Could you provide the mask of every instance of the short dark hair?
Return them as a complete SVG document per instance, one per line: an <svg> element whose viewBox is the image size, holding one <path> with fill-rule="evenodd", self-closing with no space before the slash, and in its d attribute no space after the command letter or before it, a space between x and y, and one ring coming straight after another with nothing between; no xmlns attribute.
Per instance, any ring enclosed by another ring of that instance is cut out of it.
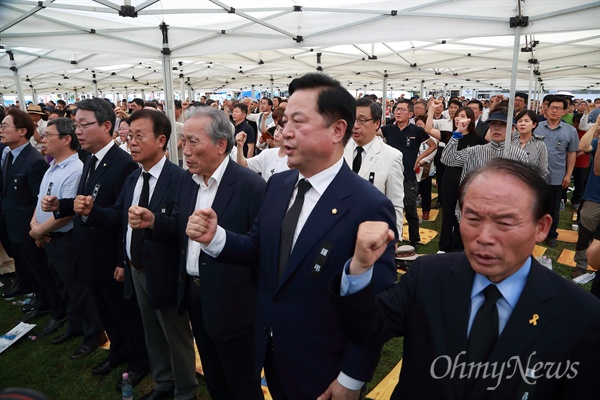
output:
<svg viewBox="0 0 600 400"><path fill-rule="evenodd" d="M480 111L483 111L483 103L479 100L475 99L471 99L467 104L467 105L472 104L477 104Z"/></svg>
<svg viewBox="0 0 600 400"><path fill-rule="evenodd" d="M72 150L79 150L79 143L78 138L75 133L75 126L74 122L69 118L58 118L48 121L47 126L56 126L60 138L67 136L71 137L70 148Z"/></svg>
<svg viewBox="0 0 600 400"><path fill-rule="evenodd" d="M266 97L261 98L261 101L264 100L266 100L271 107L273 106L273 102L270 98Z"/></svg>
<svg viewBox="0 0 600 400"><path fill-rule="evenodd" d="M116 119L116 115L113 109L110 104L102 99L98 98L91 98L82 100L76 103L77 110L91 111L94 112L94 116L98 125L101 125L105 122L110 122L111 126L108 133L112 136Z"/></svg>
<svg viewBox="0 0 600 400"><path fill-rule="evenodd" d="M141 107L144 107L144 100L140 98L134 98L131 102L136 104Z"/></svg>
<svg viewBox="0 0 600 400"><path fill-rule="evenodd" d="M60 99L55 103L59 104L63 104L61 105L66 106L66 102L64 100Z"/></svg>
<svg viewBox="0 0 600 400"><path fill-rule="evenodd" d="M454 98L448 102L448 107L453 104L458 106L459 108L463 106L463 105L460 101L455 98Z"/></svg>
<svg viewBox="0 0 600 400"><path fill-rule="evenodd" d="M381 123L382 113L382 109L380 105L374 101L369 97L362 97L364 98L357 99L356 102L356 106L359 107L369 107L374 121L380 121Z"/></svg>
<svg viewBox="0 0 600 400"><path fill-rule="evenodd" d="M127 122L131 126L132 122L139 119L148 119L152 121L153 127L153 131L154 137L158 139L160 135L164 135L166 138L165 144L163 147L163 151L166 151L170 137L172 128L171 124L167 116L163 113L157 110L145 109L136 112L132 114L129 118Z"/></svg>
<svg viewBox="0 0 600 400"><path fill-rule="evenodd" d="M182 109L182 102L179 100L174 100L174 108L177 109Z"/></svg>
<svg viewBox="0 0 600 400"><path fill-rule="evenodd" d="M25 136L28 140L34 135L35 125L30 115L24 111L17 108L10 108L7 112L7 116L10 115L16 128L19 129L25 128L27 132Z"/></svg>
<svg viewBox="0 0 600 400"><path fill-rule="evenodd" d="M548 99L548 105L555 102L560 102L563 104L563 108L566 110L569 104L566 98L564 97L554 95L549 98Z"/></svg>
<svg viewBox="0 0 600 400"><path fill-rule="evenodd" d="M409 112L414 113L414 105L410 99L400 98L398 100L394 106L394 110L396 109L399 104L406 104L409 111Z"/></svg>
<svg viewBox="0 0 600 400"><path fill-rule="evenodd" d="M518 97L522 98L525 102L526 103L528 99L528 95L526 93L520 92L516 92L514 98Z"/></svg>
<svg viewBox="0 0 600 400"><path fill-rule="evenodd" d="M63 110L57 109L53 109L55 110L52 110L50 115L55 114L59 116L59 117L63 117L65 115L65 111Z"/></svg>
<svg viewBox="0 0 600 400"><path fill-rule="evenodd" d="M543 177L542 172L537 166L532 165L519 161L501 158L497 158L492 160L484 166L473 171L464 179L459 188L458 200L461 210L464 203L465 194L473 180L479 176L488 173L500 173L512 176L519 180L529 188L533 196L533 200L531 208L535 221L539 221L543 216L550 213L551 207L551 187Z"/></svg>
<svg viewBox="0 0 600 400"><path fill-rule="evenodd" d="M539 121L537 114L534 111L526 109L517 114L517 116L515 118L515 122L527 115L531 120L533 122L537 125Z"/></svg>
<svg viewBox="0 0 600 400"><path fill-rule="evenodd" d="M344 89L338 81L328 75L321 73L309 73L301 77L296 78L290 83L289 88L290 97L296 91L301 90L318 89L319 93L317 99L317 110L329 125L340 119L344 120L347 124L346 131L343 140L344 146L351 136L356 116L356 105L355 100L346 89Z"/></svg>
<svg viewBox="0 0 600 400"><path fill-rule="evenodd" d="M147 101L144 103L144 107L148 107L156 109L158 109L158 104L156 102L152 101Z"/></svg>
<svg viewBox="0 0 600 400"><path fill-rule="evenodd" d="M238 108L242 113L247 114L248 114L248 107L246 104L242 103L236 103L233 108Z"/></svg>

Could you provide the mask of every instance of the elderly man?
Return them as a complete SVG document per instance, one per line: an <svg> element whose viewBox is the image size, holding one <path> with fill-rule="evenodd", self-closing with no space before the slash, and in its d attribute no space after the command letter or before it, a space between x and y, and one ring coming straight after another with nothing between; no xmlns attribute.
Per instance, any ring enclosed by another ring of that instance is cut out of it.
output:
<svg viewBox="0 0 600 400"><path fill-rule="evenodd" d="M391 200L396 212L396 225L399 233L401 232L404 218L403 208L404 190L403 185L404 175L403 156L400 151L386 144L375 135L381 126L382 111L381 106L366 96L356 101L357 115L356 121L353 127L352 136L344 150L344 157L346 162L357 174L371 183Z"/></svg>
<svg viewBox="0 0 600 400"><path fill-rule="evenodd" d="M288 121L283 133L288 161L293 170L276 174L270 179L261 210L251 231L246 235L240 235L216 226L228 222L210 209L197 211L197 218L187 225L190 238L209 245L205 250L223 261L233 260L254 264L260 259L258 274L257 341L258 367L264 366L269 389L274 399L315 399L320 396L325 399L358 399L363 383L369 380L379 358L379 347L364 349L349 343L343 336L328 299L327 283L343 266L354 250L355 234L360 222L368 220L384 221L385 225L396 232L396 224L393 205L382 193L350 170L343 160L344 147L351 135L356 111L356 101L337 81L324 74L309 74L291 81L289 103L285 115ZM395 281L394 247L391 243L382 257L377 261L373 279L376 290L387 288Z"/></svg>
<svg viewBox="0 0 600 400"><path fill-rule="evenodd" d="M239 233L245 233L251 228L259 209L266 183L260 176L230 160L229 154L234 145L233 128L224 112L209 107L194 107L188 111L187 120L184 126L184 154L189 170L182 178L171 216L163 212L151 211L147 207L133 206L129 211L129 223L134 230L150 228L145 231L154 240L173 242L181 255L177 283L177 304L180 312L188 311L203 367L207 386L212 398L247 400L263 398L260 382L260 371L255 369L255 351L254 342L256 291L255 275L252 269L238 263L226 265L216 261L202 249L200 244L192 240L185 228L189 218L191 220L199 208L213 207L226 228Z"/></svg>
<svg viewBox="0 0 600 400"><path fill-rule="evenodd" d="M373 265L394 235L381 223L364 224L359 229L355 254L344 274L333 280L330 287L332 300L347 334L354 342L364 345L383 342L395 336L404 336L404 360L399 380L391 399L454 399L458 398L521 399L528 398L551 399L596 398L600 388L597 372L600 366L600 301L570 282L539 264L531 255L536 243L544 239L552 222L550 214L550 189L537 169L526 164L504 159L497 159L467 177L461 186L460 201L463 218L460 226L466 252L420 257L396 286L376 297L368 282Z"/></svg>

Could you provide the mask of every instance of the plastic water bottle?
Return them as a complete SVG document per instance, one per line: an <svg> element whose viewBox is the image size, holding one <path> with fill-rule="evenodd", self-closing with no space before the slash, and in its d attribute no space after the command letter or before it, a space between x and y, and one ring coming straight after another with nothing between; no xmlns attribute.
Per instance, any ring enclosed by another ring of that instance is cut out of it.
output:
<svg viewBox="0 0 600 400"><path fill-rule="evenodd" d="M122 376L122 399L125 400L133 400L133 396L132 387L127 371Z"/></svg>
<svg viewBox="0 0 600 400"><path fill-rule="evenodd" d="M565 209L565 203L564 199L561 199L560 206L560 211L564 211Z"/></svg>

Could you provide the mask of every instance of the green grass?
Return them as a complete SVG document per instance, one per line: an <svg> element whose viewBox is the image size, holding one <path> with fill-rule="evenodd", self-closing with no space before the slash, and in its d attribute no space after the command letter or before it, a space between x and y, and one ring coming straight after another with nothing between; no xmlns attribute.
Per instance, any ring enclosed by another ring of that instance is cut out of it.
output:
<svg viewBox="0 0 600 400"><path fill-rule="evenodd" d="M74 340L58 346L53 345L49 342L54 335L34 341L27 338L22 339L0 355L0 388L15 386L28 387L44 392L51 400L83 400L116 399L121 397L114 388L117 380L123 371L119 369L104 377L94 377L90 372L94 365L104 360L108 354L105 350L99 349L89 356L79 360L70 360L69 355L80 345L81 340ZM382 356L373 380L368 385L368 391L372 390L389 372L402 357L402 337L387 342L383 350ZM4 334L19 322L23 315L20 310L21 306L14 306L8 301L0 300L0 333ZM556 261L563 249L575 250L575 244L559 242L556 249L548 248L545 255L553 259L555 271L570 280L571 267L559 264ZM562 214L559 228L571 229L573 209L568 205ZM138 398L153 388L152 378L148 377L134 390L134 398ZM438 249L438 236L427 245L420 246L418 252L422 254L435 254ZM422 227L439 231L441 226L441 213L435 221L423 222ZM198 377L200 385L198 395L200 399L210 399L202 377ZM35 321L39 324L32 332L39 332L48 321L48 316ZM583 287L588 291L591 284L587 284ZM64 332L64 327L58 332Z"/></svg>

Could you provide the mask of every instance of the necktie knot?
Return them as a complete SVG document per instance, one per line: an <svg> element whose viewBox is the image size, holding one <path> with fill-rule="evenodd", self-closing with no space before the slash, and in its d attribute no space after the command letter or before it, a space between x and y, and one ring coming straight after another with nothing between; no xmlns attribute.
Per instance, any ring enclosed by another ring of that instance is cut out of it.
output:
<svg viewBox="0 0 600 400"><path fill-rule="evenodd" d="M297 197L300 196L302 196L303 197L306 193L312 186L309 181L305 179L301 179L298 183L298 188Z"/></svg>
<svg viewBox="0 0 600 400"><path fill-rule="evenodd" d="M144 183L149 182L149 180L151 176L152 175L148 172L143 172L142 175L144 182Z"/></svg>
<svg viewBox="0 0 600 400"><path fill-rule="evenodd" d="M496 303L497 301L501 296L501 294L496 285L492 284L491 284L485 288L483 292L484 292L485 300L487 302Z"/></svg>

